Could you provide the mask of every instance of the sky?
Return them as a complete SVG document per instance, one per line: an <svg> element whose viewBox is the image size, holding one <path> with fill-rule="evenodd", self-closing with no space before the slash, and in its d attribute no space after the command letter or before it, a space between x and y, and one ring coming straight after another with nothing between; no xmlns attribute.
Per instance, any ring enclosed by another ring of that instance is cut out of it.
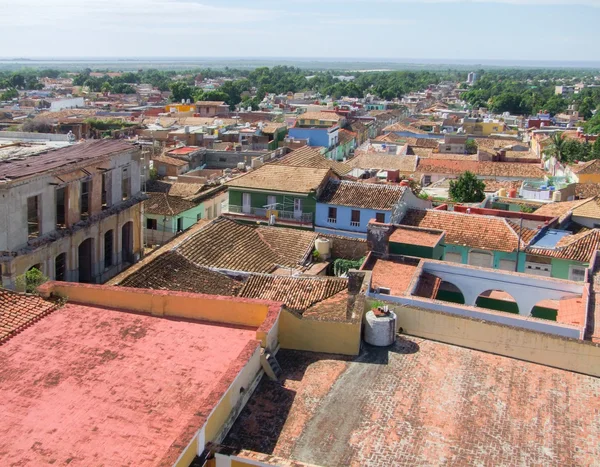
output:
<svg viewBox="0 0 600 467"><path fill-rule="evenodd" d="M58 57L272 57L350 58L420 59L600 61L600 0L233 0L0 0L0 29L3 39L0 43L0 58L20 57L35 58Z"/></svg>

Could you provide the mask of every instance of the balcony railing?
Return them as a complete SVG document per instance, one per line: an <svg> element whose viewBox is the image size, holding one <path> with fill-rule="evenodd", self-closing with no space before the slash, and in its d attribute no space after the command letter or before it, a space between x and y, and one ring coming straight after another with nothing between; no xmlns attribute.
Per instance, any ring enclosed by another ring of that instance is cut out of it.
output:
<svg viewBox="0 0 600 467"><path fill-rule="evenodd" d="M360 221L352 221L351 220L350 225L354 227L359 227L360 225Z"/></svg>
<svg viewBox="0 0 600 467"><path fill-rule="evenodd" d="M293 211L277 210L268 210L264 208L245 207L234 205L228 205L228 213L242 214L266 219L270 219L268 214L272 213L275 214L277 219L290 220L305 223L312 223L313 217L313 213L302 213Z"/></svg>
<svg viewBox="0 0 600 467"><path fill-rule="evenodd" d="M336 224L337 222L337 218L328 218L328 223L332 224Z"/></svg>

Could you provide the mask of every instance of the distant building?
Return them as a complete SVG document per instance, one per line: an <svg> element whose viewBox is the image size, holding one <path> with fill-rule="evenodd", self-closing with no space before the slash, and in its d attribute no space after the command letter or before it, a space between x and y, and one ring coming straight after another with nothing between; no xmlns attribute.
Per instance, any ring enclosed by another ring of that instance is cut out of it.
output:
<svg viewBox="0 0 600 467"><path fill-rule="evenodd" d="M477 73L473 72L471 72L468 74L467 83L473 85L474 84L478 78L478 77Z"/></svg>

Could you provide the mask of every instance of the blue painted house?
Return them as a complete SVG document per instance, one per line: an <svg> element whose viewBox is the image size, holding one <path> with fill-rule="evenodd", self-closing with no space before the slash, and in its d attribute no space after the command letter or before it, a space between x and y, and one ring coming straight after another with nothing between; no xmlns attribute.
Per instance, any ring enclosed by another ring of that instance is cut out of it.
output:
<svg viewBox="0 0 600 467"><path fill-rule="evenodd" d="M430 202L416 197L409 188L404 186L350 181L343 181L330 179L325 188L317 200L315 219L315 231L320 233L340 235L357 238L366 238L368 222L372 220L382 223L390 223L393 212L399 213L405 212L409 209L425 209L432 206Z"/></svg>

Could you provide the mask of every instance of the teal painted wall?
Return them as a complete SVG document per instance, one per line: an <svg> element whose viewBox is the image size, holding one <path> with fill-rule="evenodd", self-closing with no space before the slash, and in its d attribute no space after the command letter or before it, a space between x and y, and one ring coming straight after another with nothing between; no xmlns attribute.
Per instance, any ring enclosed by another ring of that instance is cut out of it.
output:
<svg viewBox="0 0 600 467"><path fill-rule="evenodd" d="M201 219L205 218L204 209L203 204L189 210L183 212L175 216L170 216L147 214L144 215L145 219L153 219L157 220L157 231L163 231L175 233L177 230L177 219L181 217L183 220L183 230L186 230L194 225L197 222L199 214ZM146 226L146 220L144 220L144 229Z"/></svg>
<svg viewBox="0 0 600 467"><path fill-rule="evenodd" d="M552 277L556 278L565 279L569 280L569 270L571 265L581 266L588 267L588 263L582 263L573 261L558 259L553 258L551 263L552 269Z"/></svg>
<svg viewBox="0 0 600 467"><path fill-rule="evenodd" d="M465 247L458 245L445 245L444 252L444 261L446 253L457 253L461 254L462 260L462 264L468 264L468 255L471 248ZM517 256L517 252L507 252L493 251L493 269L499 269L501 260L516 260ZM525 253L521 252L519 254L518 272L525 272Z"/></svg>
<svg viewBox="0 0 600 467"><path fill-rule="evenodd" d="M441 260L443 253L443 247L440 245L434 248L417 245L412 245L401 243L390 242L389 247L390 253L393 254L417 257L430 259Z"/></svg>
<svg viewBox="0 0 600 467"><path fill-rule="evenodd" d="M435 298L435 299L448 302L460 304L464 304L464 298L462 293L442 290L439 290Z"/></svg>

